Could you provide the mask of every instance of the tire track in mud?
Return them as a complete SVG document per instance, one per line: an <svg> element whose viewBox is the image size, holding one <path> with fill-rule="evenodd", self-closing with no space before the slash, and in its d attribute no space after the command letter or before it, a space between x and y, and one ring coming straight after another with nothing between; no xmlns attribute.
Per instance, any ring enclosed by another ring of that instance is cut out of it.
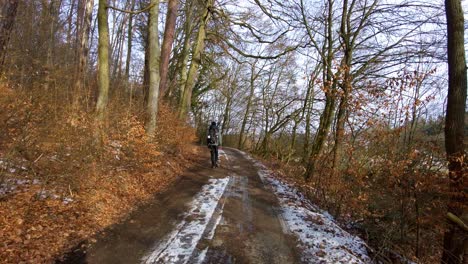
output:
<svg viewBox="0 0 468 264"><path fill-rule="evenodd" d="M128 219L97 237L97 242L87 249L79 260L70 263L201 263L207 264L212 263L299 263L296 252L294 238L284 233L278 215L278 201L274 194L263 185L254 163L235 150L225 148L221 153L221 164L219 168L211 169L207 152L206 162L188 171L182 176L180 181L165 193L159 196L150 204L143 206L130 215Z"/></svg>
<svg viewBox="0 0 468 264"><path fill-rule="evenodd" d="M152 252L143 258L143 263L147 264L154 263L186 263L191 259L197 244L204 234L217 206L220 199L229 181L229 177L222 179L211 179L194 198L189 207L189 211L184 218L168 236L157 244ZM216 226L211 227L215 228Z"/></svg>
<svg viewBox="0 0 468 264"><path fill-rule="evenodd" d="M238 153L230 150L220 152L224 160L223 166L229 176L222 196L216 196L214 200L207 201L202 199L210 185L205 185L195 197L190 210L185 217L168 236L162 240L151 254L145 258L143 263L259 263L297 263L294 251L289 245L293 245L291 237L284 234L284 229L278 217L276 205L277 199L272 193L266 190L252 162ZM202 206L202 202L216 205L214 209L209 211L205 216L202 222L199 221L196 208ZM192 227L199 225L197 231ZM188 226L190 230L185 230L184 226Z"/></svg>
<svg viewBox="0 0 468 264"><path fill-rule="evenodd" d="M215 235L212 240L206 242L208 250L202 263L298 263L293 245L292 237L284 234L277 212L277 198L265 188L252 162L236 151L227 149L226 151L229 156L229 171L231 179L223 197L225 202L222 219L216 230Z"/></svg>

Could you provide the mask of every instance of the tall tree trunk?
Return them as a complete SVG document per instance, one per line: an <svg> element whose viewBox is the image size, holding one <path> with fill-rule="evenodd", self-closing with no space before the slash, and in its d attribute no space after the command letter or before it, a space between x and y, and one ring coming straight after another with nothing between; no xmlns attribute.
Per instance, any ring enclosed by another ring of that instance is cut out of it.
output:
<svg viewBox="0 0 468 264"><path fill-rule="evenodd" d="M179 107L184 88L187 80L187 74L188 72L187 67L189 59L190 51L190 42L193 29L193 24L196 24L192 21L193 7L192 9L193 2L191 1L185 4L184 9L185 19L183 31L184 31L184 37L183 41L182 48L178 57L176 69L180 71L180 78L177 82L177 78L175 76L174 79L175 85L171 87L170 86L171 90L167 91L167 97L172 98L176 98L177 94L179 97Z"/></svg>
<svg viewBox="0 0 468 264"><path fill-rule="evenodd" d="M247 99L248 100L247 102L246 109L242 123L239 138L238 147L239 149L243 149L244 145L244 137L245 129L250 111L251 106L255 88L254 83L256 79L259 75L255 75L255 67L256 63L253 63L251 69L250 84L250 88L249 95Z"/></svg>
<svg viewBox="0 0 468 264"><path fill-rule="evenodd" d="M83 87L85 76L85 71L87 67L87 61L89 49L89 36L91 27L93 6L94 4L94 0L87 0L86 4L83 24L82 31L80 34L79 57L79 62L77 70L75 86L74 101L76 103L78 103L82 90L83 92Z"/></svg>
<svg viewBox="0 0 468 264"><path fill-rule="evenodd" d="M73 16L75 12L75 10L76 0L71 0L69 11L67 17L67 22L68 24L66 41L67 43L71 43L72 38L73 26L72 28L73 22Z"/></svg>
<svg viewBox="0 0 468 264"><path fill-rule="evenodd" d="M86 0L78 0L77 7L76 17L75 28L76 28L75 33L75 38L73 47L74 49L74 63L79 64L80 49L80 47L83 31L82 27L84 26L84 19L86 4Z"/></svg>
<svg viewBox="0 0 468 264"><path fill-rule="evenodd" d="M111 76L113 81L117 79L120 71L121 74L121 62L122 56L125 37L124 30L126 23L126 17L125 17L121 19L121 22L118 27L115 33L115 36L113 40L113 44L111 49L113 61L112 73Z"/></svg>
<svg viewBox="0 0 468 264"><path fill-rule="evenodd" d="M159 3L159 0L152 0L150 4L155 5L150 9L149 16L148 28L149 62L149 94L147 107L148 119L146 126L146 131L149 136L153 136L156 128L157 116L158 109L159 89L160 77L159 73L160 57L160 52L158 32Z"/></svg>
<svg viewBox="0 0 468 264"><path fill-rule="evenodd" d="M0 10L0 67L0 75L3 74L7 47L10 38L10 34L12 30L16 15L19 1L17 0L7 0L1 3Z"/></svg>
<svg viewBox="0 0 468 264"><path fill-rule="evenodd" d="M305 162L308 160L310 153L309 147L310 143L311 113L313 108L314 98L314 87L317 76L316 74L320 68L320 65L318 65L312 73L308 82L306 96L304 103L303 112L302 111L301 121L305 117L305 128L304 139L302 161Z"/></svg>
<svg viewBox="0 0 468 264"><path fill-rule="evenodd" d="M143 89L144 101L145 105L147 105L149 97L149 51L149 39L147 35L144 39L145 43L145 51L143 75Z"/></svg>
<svg viewBox="0 0 468 264"><path fill-rule="evenodd" d="M326 99L325 103L325 107L320 117L319 127L314 138L312 145L306 172L305 177L307 179L311 178L315 172L317 159L321 153L324 143L328 136L335 108L335 99L336 83L337 81L332 71L333 65L332 65L334 57L333 44L334 43L333 36L333 1L329 0L328 3L328 14L326 30L326 42L324 43L323 50L326 51L327 55L323 62L324 62L323 84L325 89L325 95Z"/></svg>
<svg viewBox="0 0 468 264"><path fill-rule="evenodd" d="M163 97L166 92L168 84L168 72L170 55L172 47L174 41L176 21L177 15L178 4L178 0L169 0L168 4L165 28L164 36L161 51L160 76L161 78L159 88L161 94Z"/></svg>
<svg viewBox="0 0 468 264"><path fill-rule="evenodd" d="M97 113L97 117L99 121L103 121L104 119L108 101L109 83L109 78L110 74L109 69L109 30L108 25L107 4L107 0L99 0L98 15L98 30L99 34L98 53L98 64L99 68L98 73L98 79L99 93L96 108Z"/></svg>
<svg viewBox="0 0 468 264"><path fill-rule="evenodd" d="M51 82L51 72L54 66L54 62L53 61L54 57L55 45L56 21L60 8L61 2L57 2L51 1L48 7L45 6L45 1L43 8L49 11L47 12L44 11L45 21L48 21L47 27L48 27L46 35L47 37L47 48L46 55L45 70L45 74L44 89L47 90L49 89Z"/></svg>
<svg viewBox="0 0 468 264"><path fill-rule="evenodd" d="M133 27L133 14L131 13L129 17L129 21L127 37L127 49L126 60L125 73L125 77L127 81L129 80L130 70L131 55L132 51ZM132 0L131 5L131 10L133 11L135 7L135 0Z"/></svg>
<svg viewBox="0 0 468 264"><path fill-rule="evenodd" d="M337 163L339 163L341 158L341 149L342 139L344 135L344 128L347 112L348 98L351 88L351 76L350 72L352 51L350 40L349 28L347 28L348 16L348 0L343 0L343 7L341 23L340 30L340 37L342 41L344 48L344 56L341 65L344 74L341 86L342 92L339 105L336 124L335 141L333 149L333 157L332 164L333 174L337 173Z"/></svg>
<svg viewBox="0 0 468 264"><path fill-rule="evenodd" d="M468 224L468 213L466 210L466 186L467 168L464 144L464 126L467 92L467 77L466 62L464 46L464 16L460 0L446 0L445 3L447 22L447 38L449 81L446 116L445 127L445 145L449 167L450 191L451 195L448 207L449 212L453 214ZM468 237L466 231L455 224L450 222L444 237L444 249L442 259L442 263L466 263L468 260Z"/></svg>
<svg viewBox="0 0 468 264"><path fill-rule="evenodd" d="M198 69L201 63L201 57L205 46L206 30L207 23L209 22L211 15L210 10L212 6L213 0L207 0L202 12L199 29L196 40L194 48L192 54L192 59L188 73L186 82L182 94L179 109L179 118L184 119L188 116L187 115L191 108L192 92L195 84L198 78Z"/></svg>
<svg viewBox="0 0 468 264"><path fill-rule="evenodd" d="M289 162L291 158L295 155L296 151L295 152L297 137L297 129L302 119L301 117L294 119L294 125L291 134L291 140L288 153L286 157L286 162Z"/></svg>
<svg viewBox="0 0 468 264"><path fill-rule="evenodd" d="M221 130L221 134L224 135L229 126L231 114L232 98L232 96L228 94L226 104L224 110L222 125Z"/></svg>
<svg viewBox="0 0 468 264"><path fill-rule="evenodd" d="M304 136L303 155L302 159L305 163L307 162L309 157L310 157L310 149L309 144L310 146L311 130L311 118L312 106L311 106L307 108L307 110L305 118L305 131Z"/></svg>

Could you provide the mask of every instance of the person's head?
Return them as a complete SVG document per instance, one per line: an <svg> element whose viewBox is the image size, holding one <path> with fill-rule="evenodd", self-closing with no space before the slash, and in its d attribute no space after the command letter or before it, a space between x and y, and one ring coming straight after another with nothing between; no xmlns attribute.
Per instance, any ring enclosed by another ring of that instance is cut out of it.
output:
<svg viewBox="0 0 468 264"><path fill-rule="evenodd" d="M216 122L214 121L212 121L211 124L212 126L216 126Z"/></svg>

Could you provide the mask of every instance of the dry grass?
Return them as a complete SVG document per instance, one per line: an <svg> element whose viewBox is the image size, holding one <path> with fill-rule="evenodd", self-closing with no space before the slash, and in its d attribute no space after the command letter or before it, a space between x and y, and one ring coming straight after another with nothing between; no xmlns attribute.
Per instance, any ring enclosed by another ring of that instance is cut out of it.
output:
<svg viewBox="0 0 468 264"><path fill-rule="evenodd" d="M0 258L3 263L50 263L62 253L105 227L117 222L138 205L154 197L155 193L162 191L174 181L181 172L193 162L196 150L191 144L195 139L194 130L181 123L166 105L160 106L158 130L153 140L147 137L144 130L144 114L141 100L134 100L131 107L125 95L111 98L106 123L98 129L94 120L94 113L83 104L78 106L68 103L66 94L55 90L48 93L39 89L23 90L13 90L4 85L0 87L0 159L2 163L0 170L0 183L5 188L17 188L0 194ZM57 96L49 96L53 92Z"/></svg>

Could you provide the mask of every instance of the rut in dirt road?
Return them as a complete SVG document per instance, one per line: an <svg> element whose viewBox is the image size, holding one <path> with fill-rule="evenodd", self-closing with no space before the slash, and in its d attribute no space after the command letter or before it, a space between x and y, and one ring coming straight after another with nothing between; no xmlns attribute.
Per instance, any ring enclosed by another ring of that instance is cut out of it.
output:
<svg viewBox="0 0 468 264"><path fill-rule="evenodd" d="M193 200L190 211L171 234L157 244L154 250L147 256L143 258L145 263L297 263L292 237L285 235L277 214L278 205L275 196L263 186L256 169L251 162L238 152L229 150L221 151L225 179L211 180ZM216 190L226 189L221 197Z"/></svg>
<svg viewBox="0 0 468 264"><path fill-rule="evenodd" d="M170 190L156 199L154 203L138 210L125 222L117 226L99 239L85 254L73 263L371 263L362 240L352 236L334 224L333 218L309 203L292 187L275 179L264 166L241 151L225 148L220 154L222 163L220 168L213 169L209 168L209 162L190 171Z"/></svg>

